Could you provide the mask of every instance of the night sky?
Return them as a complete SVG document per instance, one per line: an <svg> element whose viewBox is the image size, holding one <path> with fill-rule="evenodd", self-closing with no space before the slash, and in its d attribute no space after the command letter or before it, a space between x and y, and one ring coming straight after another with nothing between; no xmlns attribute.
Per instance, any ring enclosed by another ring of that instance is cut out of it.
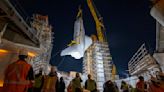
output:
<svg viewBox="0 0 164 92"><path fill-rule="evenodd" d="M94 2L99 12L103 18L106 29L107 38L109 43L109 46L113 60L113 61L116 65L118 72L119 75L123 77L126 72L128 68L127 66L128 62L132 56L143 43L146 43L146 46L151 54L154 50L155 46L155 20L151 17L149 12L151 6L149 0L94 0ZM49 16L49 20L51 25L53 26L54 38L54 44L52 53L51 64L58 66L59 70L70 71L77 71L81 72L82 70L82 59L80 60L76 60L69 56L64 57L60 57L60 51L67 47L67 45L73 38L73 32L74 22L78 11L78 7L81 3L81 5L83 9L83 15L84 25L86 32L86 33L89 37L92 34L96 34L95 25L95 23L87 5L87 4L86 0L14 0L16 4L17 7L23 8L19 11L23 11L22 15L31 17L33 13L37 13Z"/></svg>

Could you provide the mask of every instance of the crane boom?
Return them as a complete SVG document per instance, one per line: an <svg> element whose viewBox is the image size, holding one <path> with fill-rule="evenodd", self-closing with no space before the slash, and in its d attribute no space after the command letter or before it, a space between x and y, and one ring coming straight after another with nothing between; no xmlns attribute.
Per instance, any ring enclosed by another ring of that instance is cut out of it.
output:
<svg viewBox="0 0 164 92"><path fill-rule="evenodd" d="M117 70L115 64L113 64L112 67L112 79L115 80L115 75L117 74Z"/></svg>
<svg viewBox="0 0 164 92"><path fill-rule="evenodd" d="M99 41L102 42L106 41L104 36L103 29L105 29L102 21L102 17L96 13L98 13L98 11L96 11L96 7L95 7L93 2L91 1L93 0L87 0L87 3L91 13L94 19L96 26L96 27L98 38Z"/></svg>

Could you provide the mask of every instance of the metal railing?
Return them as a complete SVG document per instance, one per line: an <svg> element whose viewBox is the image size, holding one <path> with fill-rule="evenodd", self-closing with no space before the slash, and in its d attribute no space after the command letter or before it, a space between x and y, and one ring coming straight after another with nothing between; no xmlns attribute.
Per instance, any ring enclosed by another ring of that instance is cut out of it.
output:
<svg viewBox="0 0 164 92"><path fill-rule="evenodd" d="M20 12L19 13L24 20L25 20L28 25L30 25L31 18L29 16L25 11L23 7L21 5L18 0L5 0L11 3L13 7L18 11L16 12Z"/></svg>
<svg viewBox="0 0 164 92"><path fill-rule="evenodd" d="M146 48L145 44L142 44L141 46L133 56L130 60L128 64L128 66L130 74L136 74L143 70L143 69L147 68L151 66L155 66L156 65L156 61L153 60L153 58L148 52Z"/></svg>

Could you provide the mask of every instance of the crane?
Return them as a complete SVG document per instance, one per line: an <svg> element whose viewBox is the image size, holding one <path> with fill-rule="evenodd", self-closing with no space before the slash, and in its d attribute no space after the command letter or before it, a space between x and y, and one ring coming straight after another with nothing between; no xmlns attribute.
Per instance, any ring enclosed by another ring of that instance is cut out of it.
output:
<svg viewBox="0 0 164 92"><path fill-rule="evenodd" d="M103 23L103 19L96 8L93 2L93 0L87 0L87 3L91 13L94 19L96 25L96 29L99 42L107 42L106 36L105 33L105 28ZM112 79L115 80L115 76L117 72L116 67L113 63L113 60L112 62Z"/></svg>
<svg viewBox="0 0 164 92"><path fill-rule="evenodd" d="M91 1L93 0L87 0L87 3L91 13L94 19L96 26L96 28L98 39L100 42L105 42L106 40L104 34L105 29L101 15L99 14L93 2Z"/></svg>
<svg viewBox="0 0 164 92"><path fill-rule="evenodd" d="M115 64L113 64L112 67L112 79L115 80L116 79L115 76L117 74L117 70Z"/></svg>

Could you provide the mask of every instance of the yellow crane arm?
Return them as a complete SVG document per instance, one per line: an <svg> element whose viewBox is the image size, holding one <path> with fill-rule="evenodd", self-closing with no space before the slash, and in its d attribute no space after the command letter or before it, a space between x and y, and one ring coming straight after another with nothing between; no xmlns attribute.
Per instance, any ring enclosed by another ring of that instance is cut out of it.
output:
<svg viewBox="0 0 164 92"><path fill-rule="evenodd" d="M104 42L105 41L103 32L102 31L103 26L104 27L103 23L101 21L101 17L98 17L97 13L96 15L96 11L94 5L93 6L92 0L87 0L87 3L91 13L94 19L96 26L96 27L98 38L100 42Z"/></svg>
<svg viewBox="0 0 164 92"><path fill-rule="evenodd" d="M113 63L112 68L112 79L115 80L115 77L117 73L116 67Z"/></svg>

